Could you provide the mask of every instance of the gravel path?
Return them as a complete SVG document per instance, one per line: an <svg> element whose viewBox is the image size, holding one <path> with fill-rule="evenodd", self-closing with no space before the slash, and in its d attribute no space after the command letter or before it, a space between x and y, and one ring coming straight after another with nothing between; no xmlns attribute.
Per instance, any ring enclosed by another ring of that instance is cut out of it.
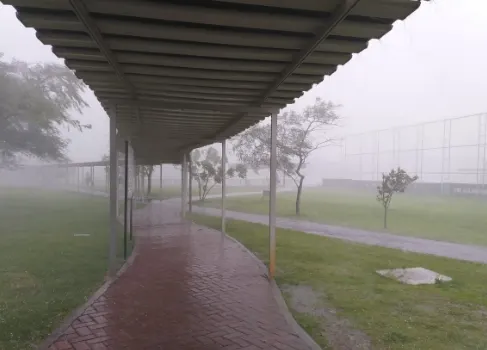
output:
<svg viewBox="0 0 487 350"><path fill-rule="evenodd" d="M415 252L434 255L473 262L487 263L487 247L468 245L411 237L390 234L343 227L286 218L277 218L277 226L281 228L290 229L316 235L331 237L360 243L404 250L405 251ZM268 216L231 211L226 211L227 218L268 225ZM193 206L193 212L213 216L221 216L221 209Z"/></svg>

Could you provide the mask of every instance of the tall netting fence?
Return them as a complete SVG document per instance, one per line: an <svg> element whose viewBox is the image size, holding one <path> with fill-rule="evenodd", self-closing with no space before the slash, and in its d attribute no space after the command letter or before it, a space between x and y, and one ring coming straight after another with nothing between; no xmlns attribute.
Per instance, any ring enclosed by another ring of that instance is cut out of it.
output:
<svg viewBox="0 0 487 350"><path fill-rule="evenodd" d="M324 184L337 180L349 180L375 183L381 179L382 173L387 173L393 168L401 167L410 173L418 176L418 183L431 184L438 187L441 193L448 193L454 191L465 191L480 194L487 194L487 176L487 113L481 113L419 124L374 131L344 137L338 140L335 145L329 147L324 151L327 162L327 169L322 175Z"/></svg>

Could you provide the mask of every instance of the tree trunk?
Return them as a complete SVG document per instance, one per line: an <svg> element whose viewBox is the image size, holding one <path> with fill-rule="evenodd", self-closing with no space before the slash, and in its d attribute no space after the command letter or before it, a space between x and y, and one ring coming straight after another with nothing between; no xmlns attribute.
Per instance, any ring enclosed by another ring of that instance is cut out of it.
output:
<svg viewBox="0 0 487 350"><path fill-rule="evenodd" d="M387 221L388 207L384 207L384 229L387 229Z"/></svg>
<svg viewBox="0 0 487 350"><path fill-rule="evenodd" d="M299 216L300 214L300 209L301 199L302 189L303 185L304 177L301 177L299 183L297 190L296 202L296 206L295 211L296 209L296 215Z"/></svg>
<svg viewBox="0 0 487 350"><path fill-rule="evenodd" d="M152 186L151 175L153 174L149 173L147 177L148 177L147 182L148 180L147 185L147 195L148 197L151 192L151 188Z"/></svg>
<svg viewBox="0 0 487 350"><path fill-rule="evenodd" d="M145 177L142 173L142 176L140 176L141 180L141 192L140 190L141 196L144 196L145 186Z"/></svg>
<svg viewBox="0 0 487 350"><path fill-rule="evenodd" d="M198 196L200 202L202 199L202 187L201 182L198 178L197 182L198 186Z"/></svg>

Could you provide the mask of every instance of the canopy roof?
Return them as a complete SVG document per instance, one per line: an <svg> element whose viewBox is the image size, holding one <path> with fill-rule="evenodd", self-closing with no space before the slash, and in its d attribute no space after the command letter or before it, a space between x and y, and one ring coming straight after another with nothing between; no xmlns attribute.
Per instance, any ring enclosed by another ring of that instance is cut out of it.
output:
<svg viewBox="0 0 487 350"><path fill-rule="evenodd" d="M170 1L113 0L5 0L4 3L14 5L23 24L36 29L38 38L45 44L53 46L53 50L93 91L110 116L116 112L119 137L131 139L138 163L179 162L183 152L233 136L289 104L349 60L352 54L366 49L369 39L381 37L390 30L394 21L405 18L419 6L419 1L399 0L177 0Z"/></svg>

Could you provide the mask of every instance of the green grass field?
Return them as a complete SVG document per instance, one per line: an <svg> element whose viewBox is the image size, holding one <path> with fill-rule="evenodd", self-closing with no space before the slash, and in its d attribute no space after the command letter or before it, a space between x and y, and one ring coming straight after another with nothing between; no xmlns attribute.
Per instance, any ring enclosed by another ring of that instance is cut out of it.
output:
<svg viewBox="0 0 487 350"><path fill-rule="evenodd" d="M309 286L319 297L318 309L323 304L336 311L331 317L349 321L352 327L365 334L375 349L393 350L398 349L450 350L464 349L487 349L487 287L486 283L487 265L477 264L377 247L363 245L287 230L277 229L277 281L280 286ZM420 286L405 285L378 275L374 272L379 269L422 266L452 277L453 281L448 283ZM228 220L227 232L245 245L267 264L268 258L268 232L265 226L238 221ZM331 327L326 319L313 313L305 313L292 310L296 319L323 348L329 349L327 333ZM193 220L216 229L220 228L220 218L193 215ZM339 333L342 322L337 322L338 326L334 331ZM345 331L343 337L347 338L351 333Z"/></svg>
<svg viewBox="0 0 487 350"><path fill-rule="evenodd" d="M71 193L21 189L0 189L0 349L28 349L33 347L47 336L50 331L56 328L66 315L82 304L103 282L107 267L108 237L108 200L100 197ZM123 245L122 234L120 234L118 255L122 264ZM89 234L89 236L77 237L73 234Z"/></svg>
<svg viewBox="0 0 487 350"><path fill-rule="evenodd" d="M415 196L406 194L394 194L389 212L388 232L403 235L470 244L487 245L487 201L472 198ZM304 188L302 203L302 213L299 219L377 231L383 231L383 210L380 204L375 200L374 193L331 190L326 190L322 188ZM227 202L227 209L237 211L262 214L268 214L268 200L259 196L246 196L244 197L228 197ZM278 215L284 217L295 217L295 193L278 193L277 211ZM209 199L204 205L218 208L221 201Z"/></svg>
<svg viewBox="0 0 487 350"><path fill-rule="evenodd" d="M157 187L153 187L151 191L151 197L159 199L166 199L173 198L181 196L181 191L180 187L176 186L168 186L161 188ZM255 192L262 191L263 187L259 186L246 186L248 187L240 186L227 186L227 193ZM209 196L221 194L221 186L216 186L209 192ZM193 185L192 193L193 197L193 201L198 201L198 190L195 183Z"/></svg>
<svg viewBox="0 0 487 350"><path fill-rule="evenodd" d="M172 186L164 185L161 190L158 183L153 183L150 195L148 196L154 199L167 199L176 198L181 196L181 190L180 186ZM262 186L227 186L227 193L254 192L258 192L263 190L265 188ZM221 194L221 186L216 186L209 192L209 196ZM193 200L196 201L198 200L198 188L195 182L192 189ZM106 192L106 187L101 185L97 185L93 188L98 191Z"/></svg>

